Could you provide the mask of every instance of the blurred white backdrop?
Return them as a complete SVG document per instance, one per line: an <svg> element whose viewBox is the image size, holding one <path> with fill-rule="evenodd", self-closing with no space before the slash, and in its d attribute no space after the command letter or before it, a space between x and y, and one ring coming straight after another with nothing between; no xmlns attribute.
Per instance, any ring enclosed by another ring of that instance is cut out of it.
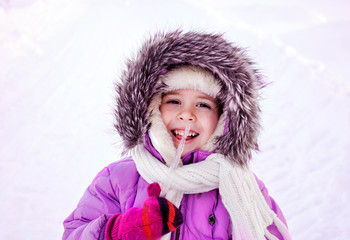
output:
<svg viewBox="0 0 350 240"><path fill-rule="evenodd" d="M350 2L345 0L325 1L316 0L304 1L251 0L247 1L207 1L183 0L165 3L157 0L144 1L50 0L0 0L0 215L0 239L60 239L63 232L62 222L74 208L86 188L98 171L108 164L120 158L119 139L113 130L113 82L117 81L125 59L134 53L147 35L158 30L176 29L225 32L225 38L247 48L248 55L255 59L270 85L263 90L261 103L263 127L260 138L261 153L255 154L252 165L256 173L265 183L285 214L294 240L344 239L350 239L350 190L350 140L350 83L349 79Z"/></svg>

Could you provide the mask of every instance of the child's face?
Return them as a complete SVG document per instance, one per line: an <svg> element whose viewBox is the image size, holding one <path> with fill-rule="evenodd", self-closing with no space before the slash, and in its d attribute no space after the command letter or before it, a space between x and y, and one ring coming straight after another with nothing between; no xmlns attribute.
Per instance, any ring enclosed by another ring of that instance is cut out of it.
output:
<svg viewBox="0 0 350 240"><path fill-rule="evenodd" d="M218 104L216 99L208 95L196 90L186 89L182 89L170 92L163 95L160 110L162 118L167 130L172 137L176 148L180 142L186 126L190 126L190 131L186 141L182 155L183 156L193 150L198 150L204 145L205 145L216 128L219 117L219 111Z"/></svg>

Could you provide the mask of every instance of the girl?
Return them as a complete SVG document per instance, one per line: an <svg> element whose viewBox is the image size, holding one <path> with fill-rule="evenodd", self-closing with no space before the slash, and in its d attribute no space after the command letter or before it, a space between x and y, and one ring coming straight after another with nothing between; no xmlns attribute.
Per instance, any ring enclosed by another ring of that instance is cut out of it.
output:
<svg viewBox="0 0 350 240"><path fill-rule="evenodd" d="M246 57L242 49L226 41L221 35L190 32L176 31L156 34L145 43L136 57L128 61L127 70L123 72L121 82L116 84L117 97L115 115L117 120L115 126L123 141L125 152L129 151L131 156L111 164L99 173L88 188L75 210L64 222L65 229L63 239L197 239L232 239L237 240L274 239L291 239L282 212L270 196L264 185L250 170L249 163L252 151L257 149L257 137L260 126L259 121L258 89L262 87L261 77L250 59Z"/></svg>

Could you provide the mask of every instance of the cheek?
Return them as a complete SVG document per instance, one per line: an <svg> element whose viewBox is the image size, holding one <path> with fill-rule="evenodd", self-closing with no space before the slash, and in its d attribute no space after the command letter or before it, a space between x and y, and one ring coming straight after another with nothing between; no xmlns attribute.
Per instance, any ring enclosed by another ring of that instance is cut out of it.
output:
<svg viewBox="0 0 350 240"><path fill-rule="evenodd" d="M206 118L206 126L208 130L208 134L211 135L212 135L216 128L218 121L218 116L215 112L214 114L208 114Z"/></svg>
<svg viewBox="0 0 350 240"><path fill-rule="evenodd" d="M171 113L166 107L162 107L161 105L160 110L161 116L163 121L166 126L167 126L170 121L172 117L171 118Z"/></svg>

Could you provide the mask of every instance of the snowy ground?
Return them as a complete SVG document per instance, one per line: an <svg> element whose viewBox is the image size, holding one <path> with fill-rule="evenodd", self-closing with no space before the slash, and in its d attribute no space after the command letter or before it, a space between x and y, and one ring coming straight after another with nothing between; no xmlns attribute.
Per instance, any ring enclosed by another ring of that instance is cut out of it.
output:
<svg viewBox="0 0 350 240"><path fill-rule="evenodd" d="M261 152L256 154L252 164L257 174L264 182L285 213L294 240L350 239L350 161L350 73L348 52L350 48L350 2L346 0L322 1L318 0L302 1L253 0L245 1L234 1L184 0L174 3L152 0L148 1L46 0L0 0L0 204L0 239L60 239L63 231L62 222L74 208L86 187L101 168L119 158L118 139L112 129L113 81L117 80L125 58L141 44L145 34L160 29L174 29L180 26L186 30L193 29L220 32L226 32L226 38L248 48L249 55L255 59L271 84L262 92L263 130L260 138Z"/></svg>

